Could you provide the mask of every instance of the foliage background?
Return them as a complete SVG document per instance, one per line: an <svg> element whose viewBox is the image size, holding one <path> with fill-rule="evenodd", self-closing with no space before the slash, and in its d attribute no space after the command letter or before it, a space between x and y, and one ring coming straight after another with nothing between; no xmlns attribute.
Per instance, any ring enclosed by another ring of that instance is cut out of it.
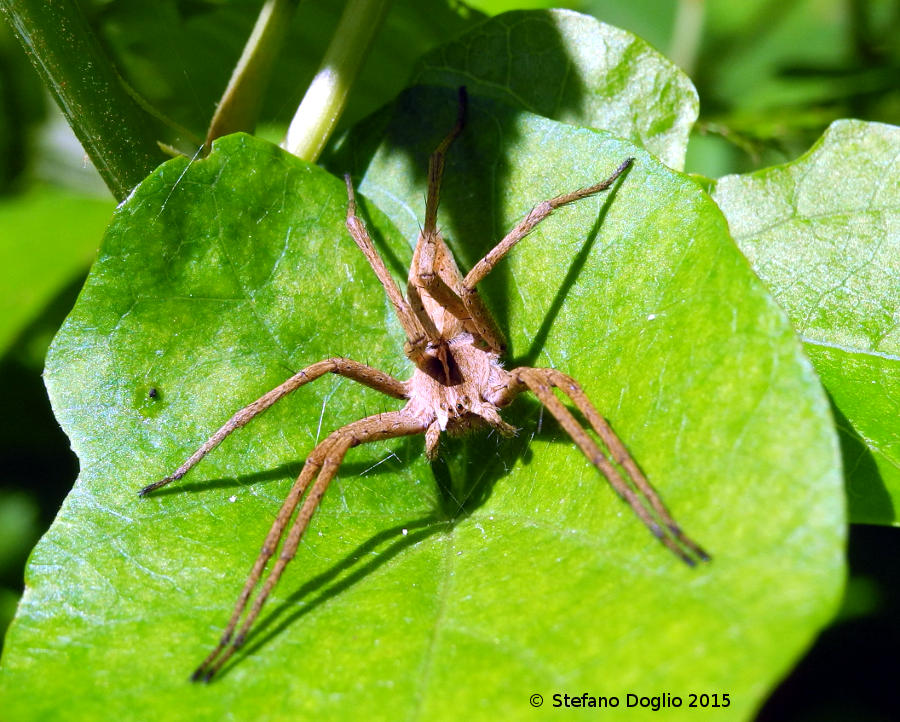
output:
<svg viewBox="0 0 900 722"><path fill-rule="evenodd" d="M27 553L53 517L77 473L77 463L50 412L40 375L47 344L73 303L114 203L83 161L81 153L5 25L0 28L0 257L0 390L0 469L0 630L14 614ZM889 0L754 0L738 4L724 0L709 0L701 35L695 40L677 23L678 3L647 0L546 3L511 0L507 2L470 2L476 12L460 12L459 29L479 11L490 14L514 8L569 6L636 33L681 64L693 80L701 97L701 117L689 148L687 170L713 177L791 160L807 149L833 119L845 116L900 124L900 3ZM892 529L880 527L852 527L849 552L851 572L842 614L767 704L761 719L843 719L852 711L854 719L888 719L891 663L900 638L900 543ZM181 71L195 62L187 53L158 55L134 53L125 73L146 93L181 98L193 107L207 105L221 91L213 67L193 85ZM95 2L83 3L109 43L127 47L136 40L117 34L116 12L148 12L146 3ZM401 65L437 41L422 24L408 30L417 41L397 57L377 47L368 70L374 76L405 78L407 72L385 72L387 60ZM348 111L347 123L362 117L397 90L363 78L360 94ZM165 3L160 22L196 18L209 2ZM236 12L228 29L236 39L246 36L254 14ZM268 114L275 129L295 104L286 102Z"/></svg>

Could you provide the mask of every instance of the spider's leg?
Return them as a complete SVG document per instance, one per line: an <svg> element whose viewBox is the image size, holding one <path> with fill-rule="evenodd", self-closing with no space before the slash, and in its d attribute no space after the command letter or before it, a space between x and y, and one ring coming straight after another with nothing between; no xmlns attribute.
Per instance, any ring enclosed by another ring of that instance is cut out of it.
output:
<svg viewBox="0 0 900 722"><path fill-rule="evenodd" d="M375 415L352 423L333 432L310 453L305 465L276 518L236 604L229 622L218 645L193 674L192 679L208 681L243 643L247 633L258 616L267 598L296 552L301 539L330 482L334 477L348 449L359 444L421 433L425 431L427 424L404 410ZM299 501L314 475L316 479L299 509L277 559L248 612L248 601L277 545ZM246 610L247 614L236 635L234 631Z"/></svg>
<svg viewBox="0 0 900 722"><path fill-rule="evenodd" d="M554 369L544 369L549 382L571 399L606 446L614 460L624 468L636 487L650 503L657 516L662 520L676 539L695 554L702 560L708 560L709 556L698 544L685 535L668 510L659 495L647 479L612 428L592 404L578 383L567 375Z"/></svg>
<svg viewBox="0 0 900 722"><path fill-rule="evenodd" d="M464 87L460 87L457 119L455 125L430 156L429 161L425 216L425 221L416 245L408 290L410 296L416 295L416 288L423 288L444 307L459 317L460 313L465 313L464 305L458 295L440 276L437 271L439 265L446 265L445 256L449 255L446 245L437 229L437 215L440 198L440 193L447 152L451 144L459 135L464 127L467 104L467 95ZM451 259L450 277L460 277L459 271ZM424 314L420 298L418 311Z"/></svg>
<svg viewBox="0 0 900 722"><path fill-rule="evenodd" d="M461 288L461 300L465 308L467 317L480 335L498 352L502 352L505 348L502 336L498 330L477 291L476 286L511 249L557 208L608 189L616 180L633 162L633 158L628 158L605 180L595 185L564 194L543 202L534 207L524 219L518 224L490 251L473 267L463 280Z"/></svg>
<svg viewBox="0 0 900 722"><path fill-rule="evenodd" d="M274 553L281 538L299 502L313 478L322 467L322 462L315 453L324 447L324 440L308 457L300 474L289 492L266 537L259 555L254 563L236 603L231 616L217 646L213 651L194 673L192 679L197 682L205 669L231 641L234 630L245 608L253 590L257 585L268 562Z"/></svg>
<svg viewBox="0 0 900 722"><path fill-rule="evenodd" d="M615 461L623 467L638 489L648 500L659 518L666 524L673 535L686 547L692 551L702 560L708 560L709 556L698 544L685 535L673 518L660 497L629 453L624 445L607 422L592 404L578 383L569 376L554 369L546 369L548 380L570 398L587 420L609 450Z"/></svg>
<svg viewBox="0 0 900 722"><path fill-rule="evenodd" d="M465 299L443 279L447 278L454 281L457 289L464 289L461 275L444 240L436 231L432 236L421 236L414 259L416 271L412 273L408 289L408 295L414 308L424 313L421 300L420 289L424 290L441 305L443 309L460 321L465 329L471 333L479 335L495 352L502 353L505 349L505 341L502 334L497 327L476 291L467 292Z"/></svg>
<svg viewBox="0 0 900 722"><path fill-rule="evenodd" d="M460 87L458 113L456 124L433 152L429 159L425 222L416 244L407 290L411 305L424 324L433 323L422 302L421 290L425 292L445 310L458 319L468 331L481 335L491 348L500 351L504 348L503 337L485 312L487 322L479 324L473 320L465 303L459 294L463 279L450 251L437 228L437 215L446 154L451 144L461 132L465 123L467 100L465 88Z"/></svg>
<svg viewBox="0 0 900 722"><path fill-rule="evenodd" d="M523 386L531 390L556 419L588 459L596 466L619 495L626 501L641 520L659 540L681 559L693 567L698 560L708 560L708 556L700 547L683 535L646 479L638 472L640 480L634 477L633 472L637 467L628 455L629 464L623 464L631 481L644 496L637 493L622 477L614 466L572 414L552 391L552 387L563 384L560 388L568 394L584 413L581 404L585 402L592 412L588 419L594 426L592 416L600 416L583 394L577 400L572 396L574 381L551 369L528 368L522 367L510 371L511 383L508 395L513 395ZM617 437L612 445L607 440L616 437L605 421L596 430L618 461L623 446ZM679 541L698 558L689 555L680 545ZM652 512L656 512L665 527L661 526ZM649 510L644 501L645 497L650 506Z"/></svg>
<svg viewBox="0 0 900 722"><path fill-rule="evenodd" d="M634 158L628 158L604 181L539 203L490 251L469 271L464 280L464 290L468 293L472 293L477 285L509 251L512 247L520 241L557 208L608 189L633 162ZM464 301L467 295L463 295Z"/></svg>
<svg viewBox="0 0 900 722"><path fill-rule="evenodd" d="M365 256L383 287L407 336L407 346L414 351L423 347L429 341L438 338L435 328L425 328L420 319L412 309L400 290L377 251L362 221L356 214L355 196L350 176L344 175L348 193L348 206L346 226L353 239Z"/></svg>
<svg viewBox="0 0 900 722"><path fill-rule="evenodd" d="M452 143L461 132L464 126L468 101L465 87L460 87L458 93L458 111L455 125L430 156L428 172L428 185L426 201L425 222L422 233L423 237L432 236L436 231L437 211L439 203L440 190L447 151Z"/></svg>
<svg viewBox="0 0 900 722"><path fill-rule="evenodd" d="M345 179L348 192L347 228L356 243L366 257L386 292L408 337L405 351L408 357L420 366L426 362L425 352L428 345L440 343L441 336L430 317L425 311L420 297L411 288L409 300L405 299L396 283L385 266L363 224L356 214L355 198L350 177L346 174ZM430 158L428 174L429 178L424 227L419 244L425 238L433 238L436 234L436 220L445 156L450 145L459 134L464 126L467 97L464 88L460 88L458 117L453 129L443 140Z"/></svg>
<svg viewBox="0 0 900 722"><path fill-rule="evenodd" d="M329 372L344 376L396 398L406 398L406 388L404 383L382 372L360 363L349 359L337 357L321 361L307 367L235 414L172 474L139 490L139 495L144 496L153 491L181 478L207 454L217 446L235 430L245 425L255 417L266 410L286 395Z"/></svg>
<svg viewBox="0 0 900 722"><path fill-rule="evenodd" d="M449 249L437 228L437 213L446 154L451 144L464 127L467 98L464 88L459 88L459 110L456 124L430 157L428 173L428 185L424 226L417 242L408 287L408 296L415 311L421 316L425 315L419 291L423 290L463 324L467 331L480 335L492 349L501 353L505 348L504 339L477 295L467 303L460 295L463 284L463 279Z"/></svg>

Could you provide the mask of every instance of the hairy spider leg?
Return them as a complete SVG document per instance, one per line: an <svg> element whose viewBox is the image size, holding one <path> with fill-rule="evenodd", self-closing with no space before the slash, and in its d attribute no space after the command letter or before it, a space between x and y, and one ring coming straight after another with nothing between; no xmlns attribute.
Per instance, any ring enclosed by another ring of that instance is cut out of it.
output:
<svg viewBox="0 0 900 722"><path fill-rule="evenodd" d="M236 604L218 645L193 673L193 681L209 681L242 644L272 590L279 580L285 568L295 555L301 539L330 483L349 449L360 444L422 433L426 428L423 422L402 409L371 416L351 423L333 432L313 449L273 524ZM277 559L236 635L232 636L247 607L249 600L277 546L300 500L314 475L316 479L299 509Z"/></svg>
<svg viewBox="0 0 900 722"><path fill-rule="evenodd" d="M424 226L417 240L409 275L407 291L411 306L418 316L431 318L422 298L423 292L460 322L462 329L444 328L443 338L452 337L459 330L464 330L481 337L489 348L501 354L505 349L504 338L477 293L473 293L467 306L462 297L463 279L453 256L436 225L446 153L465 125L467 105L466 89L462 86L459 90L458 116L455 126L430 156L428 172L428 186Z"/></svg>
<svg viewBox="0 0 900 722"><path fill-rule="evenodd" d="M429 319L422 320L412 309L387 269L363 223L356 213L355 195L349 173L344 177L348 194L348 205L346 226L351 236L366 258L384 289L404 330L407 340L404 350L408 358L418 365L425 362L424 351L427 344L437 342L439 337L436 329Z"/></svg>
<svg viewBox="0 0 900 722"><path fill-rule="evenodd" d="M542 202L535 206L492 250L476 263L463 280L459 291L461 299L469 317L479 333L486 339L490 339L496 334L495 325L480 296L477 291L477 285L511 249L556 209L562 206L606 190L622 175L633 162L634 158L628 158L604 181ZM505 348L502 339L490 344L493 348L502 352Z"/></svg>
<svg viewBox="0 0 900 722"><path fill-rule="evenodd" d="M608 189L634 162L634 158L626 158L608 178L601 182L569 193L563 194L537 204L510 232L469 271L464 280L464 286L467 293L472 293L479 282L483 280L498 262L508 253L511 248L528 235L540 222L544 220L555 210L562 206L585 198Z"/></svg>
<svg viewBox="0 0 900 722"><path fill-rule="evenodd" d="M451 144L460 134L465 126L468 103L466 88L461 86L458 90L458 100L457 117L455 125L430 156L428 172L428 183L425 214L425 222L422 234L426 236L435 232L441 185L446 155Z"/></svg>
<svg viewBox="0 0 900 722"><path fill-rule="evenodd" d="M299 502L312 480L323 464L314 456L316 449L307 459L299 475L284 501L266 537L261 550L247 578L235 605L231 616L218 644L212 652L193 673L192 680L209 679L213 675L205 676L205 671L226 646L231 642L234 630L240 619L253 590L257 585L268 562L275 552L282 536ZM323 448L324 441L316 448Z"/></svg>
<svg viewBox="0 0 900 722"><path fill-rule="evenodd" d="M302 370L236 413L189 457L174 473L158 481L143 487L138 493L142 497L182 477L206 455L215 448L234 431L243 426L287 395L309 382L319 378L329 372L344 376L376 390L399 399L406 398L406 387L404 383L378 370L350 359L335 357L312 364Z"/></svg>
<svg viewBox="0 0 900 722"><path fill-rule="evenodd" d="M511 382L500 403L505 405L526 388L534 393L555 418L591 463L596 466L614 489L629 505L640 519L663 544L690 566L694 566L697 560L708 561L710 557L701 547L683 533L666 508L656 491L647 480L612 429L592 404L574 379L554 369L520 367L509 371ZM611 462L572 414L552 391L553 386L558 388L574 402L606 446L615 461L623 467L630 482L638 489L639 494L625 481Z"/></svg>
<svg viewBox="0 0 900 722"><path fill-rule="evenodd" d="M557 208L606 190L634 163L634 158L626 158L607 179L593 185L560 195L537 204L506 236L477 263L454 289L449 287L435 270L439 259L452 258L444 240L435 229L429 235L426 226L416 247L417 257L422 246L421 255L413 265L419 286L426 289L431 295L473 332L479 335L495 352L502 353L507 349L503 337L481 298L476 287L509 251ZM441 181L441 172L429 172L429 179L439 185ZM447 145L455 136L452 132L441 146ZM409 294L411 299L415 289L411 277ZM445 265L456 269L455 262L441 264L442 271ZM439 163L431 162L443 169L443 156ZM436 203L438 196L437 191L434 195Z"/></svg>
<svg viewBox="0 0 900 722"><path fill-rule="evenodd" d="M705 550L687 536L673 518L656 490L652 486L618 437L607 422L592 404L578 383L571 377L554 369L543 369L549 382L569 398L576 406L606 446L615 461L625 469L632 482L650 503L658 518L663 521L675 539L696 555L701 561L708 561L710 557Z"/></svg>

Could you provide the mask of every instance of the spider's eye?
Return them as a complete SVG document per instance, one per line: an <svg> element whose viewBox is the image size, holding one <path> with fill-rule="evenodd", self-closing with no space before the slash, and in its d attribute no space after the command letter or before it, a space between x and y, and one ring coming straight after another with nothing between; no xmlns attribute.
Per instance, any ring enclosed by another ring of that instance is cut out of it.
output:
<svg viewBox="0 0 900 722"><path fill-rule="evenodd" d="M458 411L462 411L464 407L462 403L457 403L456 407Z"/></svg>

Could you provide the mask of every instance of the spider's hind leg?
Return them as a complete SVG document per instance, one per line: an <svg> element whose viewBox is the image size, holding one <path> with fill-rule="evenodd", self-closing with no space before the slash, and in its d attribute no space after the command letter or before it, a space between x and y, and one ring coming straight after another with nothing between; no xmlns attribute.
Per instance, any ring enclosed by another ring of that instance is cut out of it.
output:
<svg viewBox="0 0 900 722"><path fill-rule="evenodd" d="M660 541L686 563L692 566L698 561L708 561L710 557L703 549L683 532L613 430L592 404L574 379L554 369L520 367L510 371L511 382L502 403L506 403L519 392L525 389L531 390L565 430L588 459L596 466L619 495L626 501L641 520ZM621 474L571 413L552 391L553 386L561 390L576 406L606 446L614 460L625 470L628 480L623 479Z"/></svg>
<svg viewBox="0 0 900 722"><path fill-rule="evenodd" d="M194 681L209 681L212 677L243 643L246 636L288 563L293 559L305 530L349 449L359 444L421 433L425 431L426 423L404 410L371 416L349 424L334 432L313 449L283 504L266 538L261 551L248 577L219 643L191 676ZM315 480L298 511L278 556L263 585L248 612L249 600L286 529L295 510L315 475ZM246 616L235 636L235 631L246 611Z"/></svg>

